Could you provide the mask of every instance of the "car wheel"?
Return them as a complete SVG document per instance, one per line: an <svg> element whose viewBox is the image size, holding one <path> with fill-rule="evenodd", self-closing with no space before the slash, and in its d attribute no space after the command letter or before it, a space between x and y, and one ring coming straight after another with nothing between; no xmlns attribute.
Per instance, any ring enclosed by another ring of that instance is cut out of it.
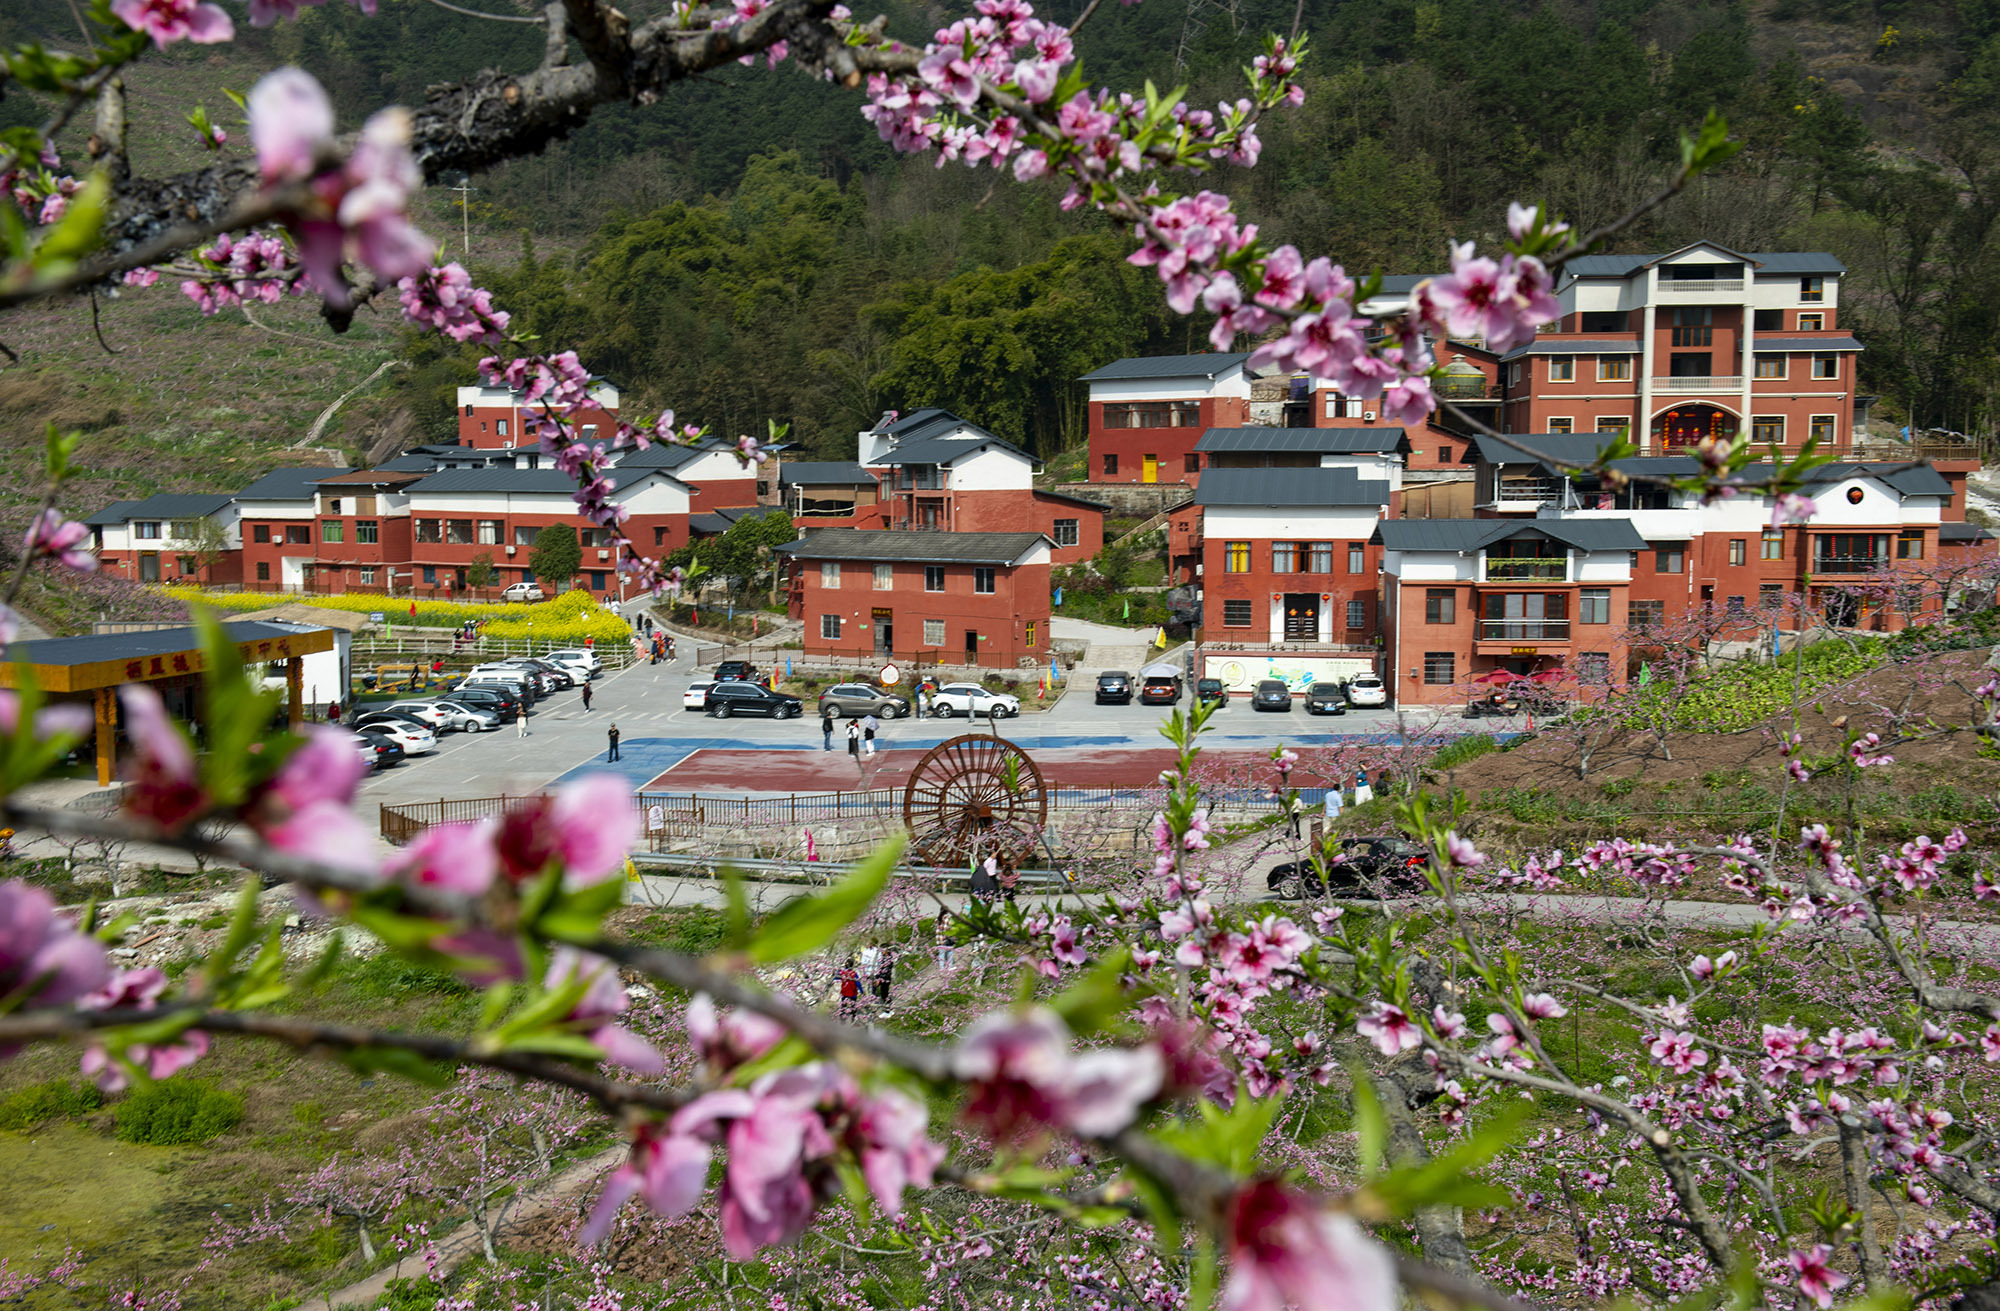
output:
<svg viewBox="0 0 2000 1311"><path fill-rule="evenodd" d="M731 717L732 709L729 705L725 704L717 707L713 713L716 717L726 719Z"/></svg>
<svg viewBox="0 0 2000 1311"><path fill-rule="evenodd" d="M1304 900L1304 881L1295 870L1280 877L1272 887L1280 898L1290 900Z"/></svg>
<svg viewBox="0 0 2000 1311"><path fill-rule="evenodd" d="M933 713L936 717L950 719L954 714L954 708L948 703L940 703L935 706Z"/></svg>

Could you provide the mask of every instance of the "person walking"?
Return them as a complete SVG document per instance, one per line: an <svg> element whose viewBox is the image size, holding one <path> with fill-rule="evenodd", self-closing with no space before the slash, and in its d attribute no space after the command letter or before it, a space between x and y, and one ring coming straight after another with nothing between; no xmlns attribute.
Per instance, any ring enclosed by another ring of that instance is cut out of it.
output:
<svg viewBox="0 0 2000 1311"><path fill-rule="evenodd" d="M593 693L592 688L589 682L585 680L581 689L581 700L584 711L588 712L592 709Z"/></svg>
<svg viewBox="0 0 2000 1311"><path fill-rule="evenodd" d="M928 680L919 685L916 698L917 706L917 717L921 719L929 717L930 711L930 697Z"/></svg>
<svg viewBox="0 0 2000 1311"><path fill-rule="evenodd" d="M858 976L864 987L873 988L875 977L880 968L881 960L881 948L871 940L860 952L858 966Z"/></svg>
<svg viewBox="0 0 2000 1311"><path fill-rule="evenodd" d="M861 730L859 722L854 720L849 720L847 728L847 742L849 755L860 764Z"/></svg>
<svg viewBox="0 0 2000 1311"><path fill-rule="evenodd" d="M832 751L835 717L831 705L822 709L823 750L828 752Z"/></svg>
<svg viewBox="0 0 2000 1311"><path fill-rule="evenodd" d="M620 759L620 745L621 733L614 721L609 727L607 733L609 749L608 754L608 760L614 762Z"/></svg>
<svg viewBox="0 0 2000 1311"><path fill-rule="evenodd" d="M342 708L339 702L335 700L328 703L326 714L327 722L334 724L340 723Z"/></svg>
<svg viewBox="0 0 2000 1311"><path fill-rule="evenodd" d="M1306 804L1298 793L1294 792L1287 807L1289 836L1294 839L1301 838L1301 822L1307 808Z"/></svg>
<svg viewBox="0 0 2000 1311"><path fill-rule="evenodd" d="M946 971L955 968L955 949L956 945L951 936L950 916L946 910L940 909L936 917L934 931L937 944L939 966Z"/></svg>
<svg viewBox="0 0 2000 1311"><path fill-rule="evenodd" d="M879 725L878 719L871 712L861 720L865 745L865 754L869 757L873 757L876 752L876 736Z"/></svg>
<svg viewBox="0 0 2000 1311"><path fill-rule="evenodd" d="M530 735L528 725L528 713L526 705L522 704L517 710L516 722L517 726L517 737L525 738Z"/></svg>
<svg viewBox="0 0 2000 1311"><path fill-rule="evenodd" d="M839 988L839 1016L844 1021L852 1021L858 1018L860 1003L860 975L856 967L856 958L850 954L838 972Z"/></svg>
<svg viewBox="0 0 2000 1311"><path fill-rule="evenodd" d="M891 992L895 962L898 948L893 939L880 948L874 980L874 991L876 1002L883 1018L891 1017Z"/></svg>

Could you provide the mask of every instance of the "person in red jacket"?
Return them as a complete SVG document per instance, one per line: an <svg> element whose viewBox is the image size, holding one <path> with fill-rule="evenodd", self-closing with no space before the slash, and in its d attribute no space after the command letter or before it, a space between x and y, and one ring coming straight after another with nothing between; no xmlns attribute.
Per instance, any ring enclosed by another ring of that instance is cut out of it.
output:
<svg viewBox="0 0 2000 1311"><path fill-rule="evenodd" d="M860 1006L861 984L855 957L850 955L838 973L840 993L839 1015L844 1021L858 1018Z"/></svg>

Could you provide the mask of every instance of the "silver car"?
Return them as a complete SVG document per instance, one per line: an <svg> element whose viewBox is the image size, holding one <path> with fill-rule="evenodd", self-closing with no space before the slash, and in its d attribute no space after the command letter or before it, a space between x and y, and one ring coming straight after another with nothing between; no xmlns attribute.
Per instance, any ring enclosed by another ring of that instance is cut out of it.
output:
<svg viewBox="0 0 2000 1311"><path fill-rule="evenodd" d="M501 718L497 713L466 703L447 701L435 702L437 709L445 715L444 728L471 733L489 731L500 726Z"/></svg>
<svg viewBox="0 0 2000 1311"><path fill-rule="evenodd" d="M824 716L830 711L837 716L860 717L871 713L883 718L905 717L911 713L910 703L903 697L865 684L849 683L832 686L820 694L818 702L819 715Z"/></svg>

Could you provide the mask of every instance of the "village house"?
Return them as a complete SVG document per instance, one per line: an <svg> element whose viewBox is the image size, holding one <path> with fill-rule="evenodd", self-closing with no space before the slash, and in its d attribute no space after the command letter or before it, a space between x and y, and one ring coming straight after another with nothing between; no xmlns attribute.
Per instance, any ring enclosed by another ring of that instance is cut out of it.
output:
<svg viewBox="0 0 2000 1311"><path fill-rule="evenodd" d="M1191 483L1202 467L1195 447L1202 433L1212 428L1240 427L1249 422L1251 379L1245 368L1247 352L1123 359L1106 365L1080 378L1088 386L1088 481L1095 483Z"/></svg>
<svg viewBox="0 0 2000 1311"><path fill-rule="evenodd" d="M229 494L160 494L137 501L118 501L86 519L101 569L140 582L185 582L228 586L242 582L242 542L239 507Z"/></svg>

